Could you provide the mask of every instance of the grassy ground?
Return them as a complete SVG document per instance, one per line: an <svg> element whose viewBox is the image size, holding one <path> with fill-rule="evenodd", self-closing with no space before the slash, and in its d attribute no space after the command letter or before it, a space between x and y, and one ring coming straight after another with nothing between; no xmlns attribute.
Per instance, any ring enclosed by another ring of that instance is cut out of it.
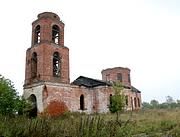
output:
<svg viewBox="0 0 180 137"><path fill-rule="evenodd" d="M180 109L176 109L162 110L148 110L142 111L144 110L134 112L131 114L130 112L126 112L120 115L119 121L116 120L116 114L86 115L82 115L78 113L67 113L62 116L57 118L43 117L39 117L35 119L29 119L25 117L9 118L0 116L0 136L9 137L180 137Z"/></svg>

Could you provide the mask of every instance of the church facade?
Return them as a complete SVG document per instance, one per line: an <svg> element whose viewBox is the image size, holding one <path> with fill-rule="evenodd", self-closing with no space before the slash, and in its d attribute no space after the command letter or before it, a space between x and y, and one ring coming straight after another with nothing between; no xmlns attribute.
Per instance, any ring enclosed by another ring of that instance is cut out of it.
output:
<svg viewBox="0 0 180 137"><path fill-rule="evenodd" d="M39 14L37 19L32 24L32 40L31 47L27 49L26 54L26 61L25 76L24 91L23 96L33 102L35 114L46 113L50 115L55 116L59 115L67 111L75 112L96 113L105 113L109 112L110 96L114 95L111 82L120 82L124 85L123 93L126 97L126 109L130 110L139 109L141 108L141 92L131 85L130 70L129 68L118 67L102 70L102 80L94 79L82 76L79 77L70 84L69 71L69 49L64 44L64 28L65 24L61 21L59 16L57 14L50 12L46 12Z"/></svg>

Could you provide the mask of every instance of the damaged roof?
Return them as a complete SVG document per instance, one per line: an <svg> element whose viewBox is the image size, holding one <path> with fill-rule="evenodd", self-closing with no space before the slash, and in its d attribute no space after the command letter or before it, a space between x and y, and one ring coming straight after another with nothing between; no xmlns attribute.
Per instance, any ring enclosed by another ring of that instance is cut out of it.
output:
<svg viewBox="0 0 180 137"><path fill-rule="evenodd" d="M80 86L83 86L91 88L99 86L111 86L112 84L108 82L100 80L90 78L82 76L79 76L77 79L72 82L72 84Z"/></svg>
<svg viewBox="0 0 180 137"><path fill-rule="evenodd" d="M132 85L131 88L132 92L141 93L141 91L140 91L134 87Z"/></svg>
<svg viewBox="0 0 180 137"><path fill-rule="evenodd" d="M99 86L112 86L113 84L113 83L101 80L94 79L82 76L79 76L77 79L72 82L72 84L80 86L84 86L89 88L93 88ZM123 85L123 87L127 89L131 89L132 92L141 93L139 90L132 86L131 87Z"/></svg>

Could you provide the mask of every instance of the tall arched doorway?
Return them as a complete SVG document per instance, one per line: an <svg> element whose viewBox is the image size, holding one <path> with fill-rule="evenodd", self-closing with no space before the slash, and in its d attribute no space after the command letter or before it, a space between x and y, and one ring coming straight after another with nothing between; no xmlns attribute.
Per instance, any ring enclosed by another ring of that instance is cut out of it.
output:
<svg viewBox="0 0 180 137"><path fill-rule="evenodd" d="M29 111L29 117L36 117L37 115L37 100L35 95L33 94L31 94L29 98L30 104L31 102L31 107Z"/></svg>

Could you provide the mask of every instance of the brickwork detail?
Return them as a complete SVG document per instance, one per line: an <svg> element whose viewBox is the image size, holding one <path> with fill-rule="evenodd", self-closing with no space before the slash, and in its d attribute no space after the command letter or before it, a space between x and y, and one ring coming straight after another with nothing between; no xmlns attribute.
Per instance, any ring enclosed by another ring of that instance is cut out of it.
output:
<svg viewBox="0 0 180 137"><path fill-rule="evenodd" d="M106 81L110 81L121 82L123 82L121 83L127 86L131 87L130 71L130 69L128 68L118 67L114 67L116 68L110 68L103 70L102 70L101 74L102 72L102 79ZM118 74L120 74L122 78L122 81L118 80Z"/></svg>
<svg viewBox="0 0 180 137"><path fill-rule="evenodd" d="M50 103L47 107L45 111L46 112L51 116L58 116L62 114L63 114L63 113L68 111L68 108L64 102L60 101L54 101L50 102Z"/></svg>
<svg viewBox="0 0 180 137"><path fill-rule="evenodd" d="M59 16L53 13L49 12L45 12L38 15L38 19L33 22L32 25L32 44L30 48L26 50L26 61L25 82L25 86L34 83L42 81L50 81L62 83L68 83L70 82L69 75L69 50L68 48L64 46L64 23L60 20ZM59 53L60 57L60 74L62 74L58 77L54 77L53 74L53 55L55 52ZM59 31L59 36L58 43L54 43L52 39L52 26L56 24L59 28L60 32ZM33 62L32 57L33 53L37 53L37 71L36 76L32 77L32 66ZM35 39L36 31L35 33L37 25L38 26L40 26L40 30L39 35L41 40L37 43Z"/></svg>

